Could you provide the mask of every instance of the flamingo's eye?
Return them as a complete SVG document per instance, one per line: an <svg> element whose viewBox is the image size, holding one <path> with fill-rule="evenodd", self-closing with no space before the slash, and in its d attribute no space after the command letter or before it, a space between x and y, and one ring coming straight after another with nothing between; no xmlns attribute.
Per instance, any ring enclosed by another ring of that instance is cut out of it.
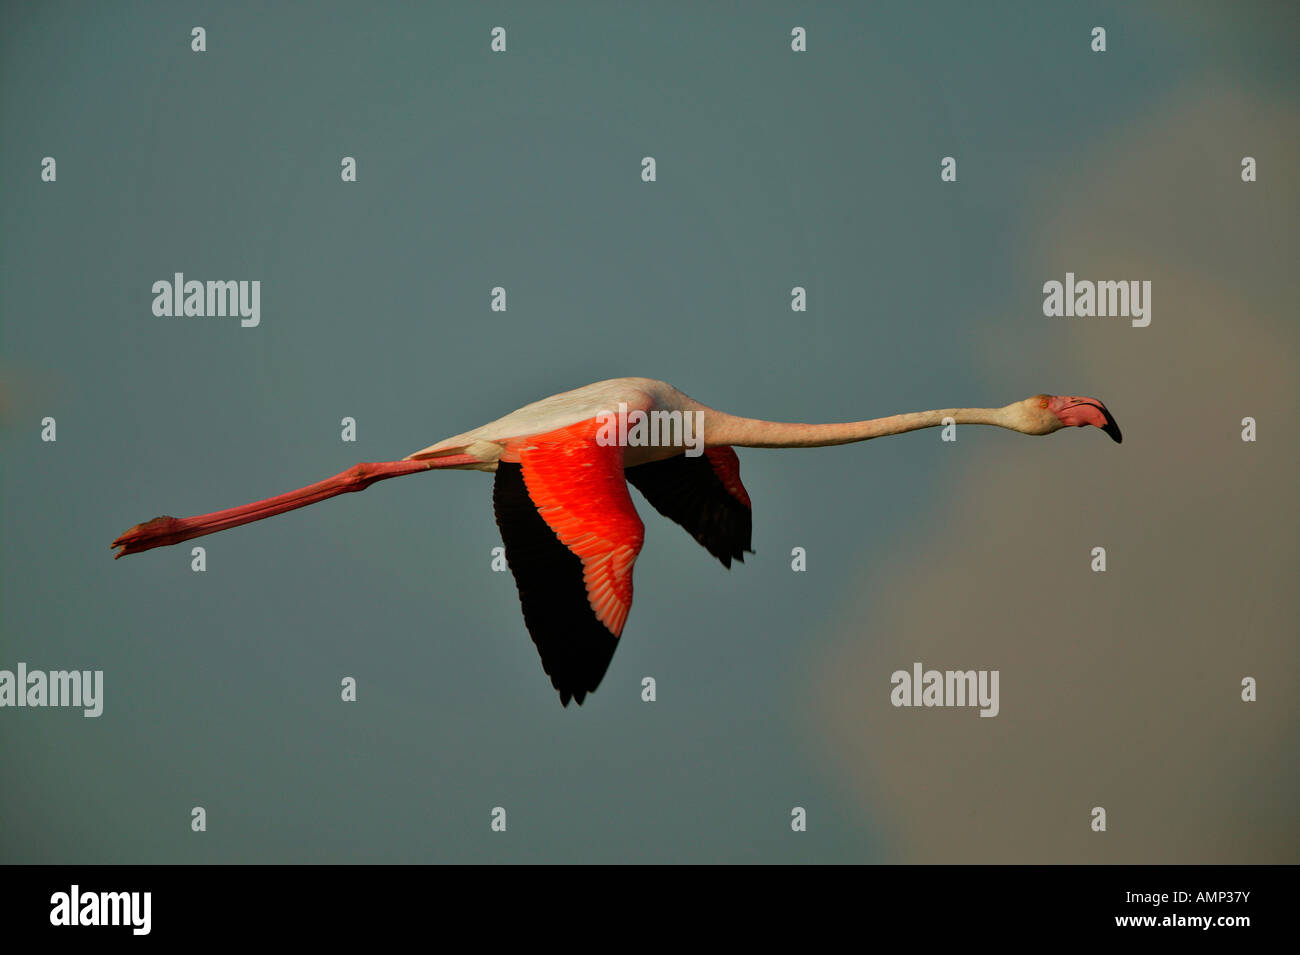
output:
<svg viewBox="0 0 1300 955"><path fill-rule="evenodd" d="M1049 404L1048 398L1044 397L1040 400L1039 405L1041 409L1047 409Z"/></svg>

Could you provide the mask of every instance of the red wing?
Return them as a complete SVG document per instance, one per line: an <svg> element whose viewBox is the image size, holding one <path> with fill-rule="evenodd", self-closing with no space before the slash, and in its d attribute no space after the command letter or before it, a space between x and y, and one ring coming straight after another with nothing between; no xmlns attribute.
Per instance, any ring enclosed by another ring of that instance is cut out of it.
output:
<svg viewBox="0 0 1300 955"><path fill-rule="evenodd" d="M726 446L707 448L704 455L709 461L715 474L727 492L747 509L751 509L751 501L740 479L739 459L734 449Z"/></svg>
<svg viewBox="0 0 1300 955"><path fill-rule="evenodd" d="M631 499L623 472L623 449L615 444L601 446L595 439L596 422L588 421L530 439L518 449L525 485L540 515L564 545L581 560L588 599L597 618L616 638L622 632L632 601L632 569L644 540L644 528Z"/></svg>
<svg viewBox="0 0 1300 955"><path fill-rule="evenodd" d="M499 461L494 490L494 504L509 563L516 580L527 627L542 657L543 665L566 706L571 695L580 703L602 680L624 626L632 602L632 570L644 538L644 527L635 510L622 472L623 449L617 445L603 446L595 441L596 423L592 420L518 442L510 451L520 462Z"/></svg>
<svg viewBox="0 0 1300 955"><path fill-rule="evenodd" d="M633 467L626 471L627 481L634 485L661 514L683 527L692 537L729 568L733 560L743 561L745 552L751 553L752 519L749 498L740 480L738 456L731 447L708 448L703 456L689 457L682 455Z"/></svg>

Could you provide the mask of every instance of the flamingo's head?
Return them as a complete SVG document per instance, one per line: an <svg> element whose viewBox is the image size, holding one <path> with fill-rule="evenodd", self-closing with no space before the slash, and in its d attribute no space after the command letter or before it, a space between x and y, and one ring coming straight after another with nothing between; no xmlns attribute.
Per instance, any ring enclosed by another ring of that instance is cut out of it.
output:
<svg viewBox="0 0 1300 955"><path fill-rule="evenodd" d="M1019 417L1025 426L1020 429L1027 433L1039 435L1049 434L1066 427L1080 427L1088 425L1098 427L1118 443L1122 441L1122 433L1114 418L1102 402L1094 398L1074 396L1059 396L1040 394L1019 403Z"/></svg>

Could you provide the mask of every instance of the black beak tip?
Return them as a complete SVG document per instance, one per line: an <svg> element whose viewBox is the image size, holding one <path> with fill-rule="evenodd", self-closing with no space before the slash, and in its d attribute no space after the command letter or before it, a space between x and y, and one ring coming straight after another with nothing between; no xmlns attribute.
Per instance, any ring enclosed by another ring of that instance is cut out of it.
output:
<svg viewBox="0 0 1300 955"><path fill-rule="evenodd" d="M1109 411L1103 409L1106 421L1102 429L1107 434L1117 443L1122 443L1122 433L1117 423Z"/></svg>

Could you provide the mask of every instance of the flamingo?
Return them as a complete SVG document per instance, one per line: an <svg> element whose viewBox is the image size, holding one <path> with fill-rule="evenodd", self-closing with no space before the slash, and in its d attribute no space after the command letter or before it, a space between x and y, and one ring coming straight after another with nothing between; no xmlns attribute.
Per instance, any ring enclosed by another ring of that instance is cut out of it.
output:
<svg viewBox="0 0 1300 955"><path fill-rule="evenodd" d="M1047 435L1068 426L1097 426L1118 443L1122 432L1103 403L1093 398L1039 394L1001 408L941 409L846 423L798 424L737 417L707 407L662 381L619 377L541 399L481 427L441 440L398 461L359 464L322 482L243 506L187 518L162 516L134 526L114 540L115 558L193 539L363 489L378 481L440 468L494 472L493 504L508 563L516 582L525 624L563 706L582 701L601 684L631 609L633 565L643 544L644 528L627 487L632 483L656 511L678 524L728 569L751 550L751 501L742 483L735 448L812 448L854 443L948 423L991 425L1031 435ZM635 441L638 423L654 412L690 414L697 425L697 441L682 427L656 445ZM612 439L615 418L623 429Z"/></svg>

